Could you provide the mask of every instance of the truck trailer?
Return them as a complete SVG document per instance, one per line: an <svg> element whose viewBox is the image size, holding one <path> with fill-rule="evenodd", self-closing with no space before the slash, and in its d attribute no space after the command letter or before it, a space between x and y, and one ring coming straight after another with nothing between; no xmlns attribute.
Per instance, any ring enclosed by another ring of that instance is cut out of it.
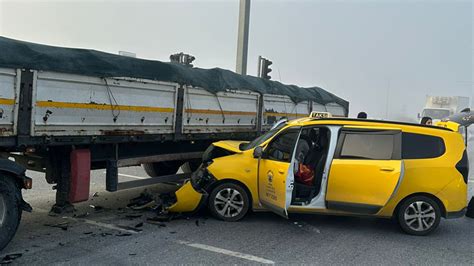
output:
<svg viewBox="0 0 474 266"><path fill-rule="evenodd" d="M168 178L186 178L190 173L176 174L179 167L186 163L189 172L199 165L202 153L213 141L227 139L252 139L268 129L277 121L283 118L291 119L306 116L313 111L329 112L334 116L348 116L348 102L318 87L305 88L238 74L218 68L208 69L195 68L178 64L126 57L93 50L65 48L32 43L0 37L0 155L0 250L4 248L13 237L20 221L22 211L32 211L30 205L22 199L21 189L32 189L34 182L27 175L26 170L43 172L48 183L56 185L56 201L51 211L58 213L71 211L73 203L85 201L89 199L90 171L94 169L106 169L106 190L111 192L150 184ZM136 166L142 164L152 178L119 183L118 167Z"/></svg>

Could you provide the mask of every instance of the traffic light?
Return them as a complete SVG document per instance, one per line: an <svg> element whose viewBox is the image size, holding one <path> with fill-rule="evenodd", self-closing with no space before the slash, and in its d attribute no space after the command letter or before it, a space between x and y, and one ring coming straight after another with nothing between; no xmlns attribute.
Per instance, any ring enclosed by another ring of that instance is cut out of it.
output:
<svg viewBox="0 0 474 266"><path fill-rule="evenodd" d="M272 66L272 61L268 60L269 59L264 59L263 61L262 74L262 78L270 80L271 78L272 77L268 74L273 70L270 67L271 64Z"/></svg>
<svg viewBox="0 0 474 266"><path fill-rule="evenodd" d="M182 64L188 66L193 67L192 63L195 59L195 57L191 55L187 54L185 54L182 52L180 53L170 55L170 61L176 63Z"/></svg>
<svg viewBox="0 0 474 266"><path fill-rule="evenodd" d="M269 60L260 56L259 57L259 77L270 80L271 78L272 77L268 74L273 70L270 67L271 64L272 66L272 61Z"/></svg>

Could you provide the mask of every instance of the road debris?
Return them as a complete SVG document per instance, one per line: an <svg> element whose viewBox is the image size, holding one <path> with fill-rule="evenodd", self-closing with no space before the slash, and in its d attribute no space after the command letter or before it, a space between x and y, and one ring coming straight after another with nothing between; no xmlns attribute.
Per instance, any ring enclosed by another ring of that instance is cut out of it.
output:
<svg viewBox="0 0 474 266"><path fill-rule="evenodd" d="M131 207L137 205L142 205L142 204L150 201L153 200L153 196L145 189L139 196L134 198L130 199L129 203L127 206L127 207Z"/></svg>
<svg viewBox="0 0 474 266"><path fill-rule="evenodd" d="M85 213L78 214L74 214L73 217L76 218L85 218L89 216L90 215L89 212L85 212Z"/></svg>
<svg viewBox="0 0 474 266"><path fill-rule="evenodd" d="M138 214L128 214L130 215L125 215L125 218L127 218L131 220L133 219L140 218L144 215Z"/></svg>
<svg viewBox="0 0 474 266"><path fill-rule="evenodd" d="M21 257L22 257L23 254L21 253L12 253L14 254L9 254L3 257L1 261L0 260L0 265L10 264L15 260Z"/></svg>
<svg viewBox="0 0 474 266"><path fill-rule="evenodd" d="M127 230L133 231L136 232L140 232L144 230L131 226L125 225L117 225L117 227Z"/></svg>
<svg viewBox="0 0 474 266"><path fill-rule="evenodd" d="M146 190L144 190L138 197L131 199L128 205L126 206L134 210L155 209L159 207L160 205L158 201L154 198L152 194L151 194Z"/></svg>
<svg viewBox="0 0 474 266"><path fill-rule="evenodd" d="M312 225L305 222L293 222L294 225L298 226L298 228L300 228L305 231L319 234L321 233L319 229Z"/></svg>
<svg viewBox="0 0 474 266"><path fill-rule="evenodd" d="M57 228L59 228L65 231L67 231L69 226L69 222L60 222L62 223L52 224L44 224L44 226L52 227Z"/></svg>
<svg viewBox="0 0 474 266"><path fill-rule="evenodd" d="M152 218L147 218L147 223L157 225L160 227L164 227L168 226L160 219L157 219L154 217L150 217Z"/></svg>
<svg viewBox="0 0 474 266"><path fill-rule="evenodd" d="M99 193L98 192L94 192L92 196L93 197L99 197Z"/></svg>
<svg viewBox="0 0 474 266"><path fill-rule="evenodd" d="M88 205L97 212L102 211L106 208L103 207L98 205Z"/></svg>
<svg viewBox="0 0 474 266"><path fill-rule="evenodd" d="M133 234L129 233L121 232L119 233L118 233L114 236L123 237L130 236Z"/></svg>

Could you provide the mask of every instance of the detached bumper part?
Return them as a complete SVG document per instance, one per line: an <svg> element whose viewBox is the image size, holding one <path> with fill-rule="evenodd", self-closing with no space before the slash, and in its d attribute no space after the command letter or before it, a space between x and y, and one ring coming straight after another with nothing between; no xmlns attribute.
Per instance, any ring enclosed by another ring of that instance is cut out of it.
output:
<svg viewBox="0 0 474 266"><path fill-rule="evenodd" d="M215 177L212 176L205 167L201 166L197 171L195 171L191 177L190 181L186 182L179 190L175 192L176 202L166 209L171 212L191 212L199 210L204 204L208 196L206 189L216 181Z"/></svg>
<svg viewBox="0 0 474 266"><path fill-rule="evenodd" d="M198 208L203 197L203 195L195 190L188 180L181 188L175 192L176 202L168 208L168 211L177 213L190 212L194 211Z"/></svg>

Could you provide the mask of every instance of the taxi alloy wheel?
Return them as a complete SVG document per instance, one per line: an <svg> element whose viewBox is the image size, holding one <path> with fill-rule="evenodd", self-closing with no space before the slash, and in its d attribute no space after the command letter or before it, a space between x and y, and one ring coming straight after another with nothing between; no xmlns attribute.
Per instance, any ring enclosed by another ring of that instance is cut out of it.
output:
<svg viewBox="0 0 474 266"><path fill-rule="evenodd" d="M437 228L440 222L441 214L440 208L437 202L428 197L424 196L416 196L408 199L404 201L404 202L400 207L398 215L398 220L402 229L408 234L417 235L426 235L430 233Z"/></svg>
<svg viewBox="0 0 474 266"><path fill-rule="evenodd" d="M245 189L241 186L237 184L233 183L224 183L219 185L213 189L209 198L209 208L212 214L217 218L226 221L237 221L241 219L245 216L249 209L249 199L248 194Z"/></svg>

